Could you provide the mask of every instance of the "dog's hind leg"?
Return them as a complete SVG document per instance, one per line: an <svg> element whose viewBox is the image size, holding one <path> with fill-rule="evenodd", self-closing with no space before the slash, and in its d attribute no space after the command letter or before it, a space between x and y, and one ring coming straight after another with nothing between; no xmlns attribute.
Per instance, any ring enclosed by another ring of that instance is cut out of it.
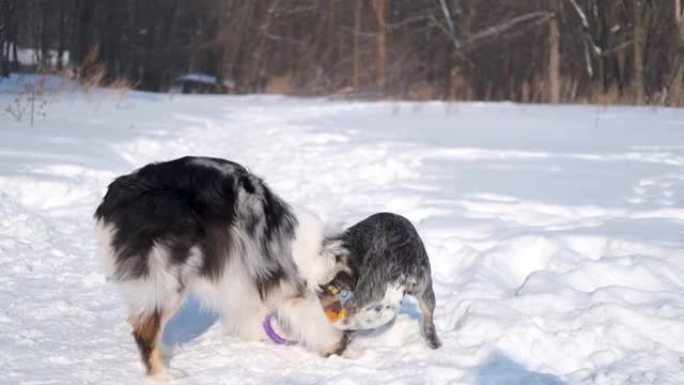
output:
<svg viewBox="0 0 684 385"><path fill-rule="evenodd" d="M162 356L161 347L161 339L165 325L171 319L182 303L183 297L180 293L171 304L170 302L163 310L156 309L130 318L133 329L132 333L139 349L142 361L149 376L163 380L166 379L173 379L184 374L178 371L171 372L167 369Z"/></svg>
<svg viewBox="0 0 684 385"><path fill-rule="evenodd" d="M161 326L161 313L157 310L134 317L131 321L133 328L133 335L138 346L142 361L146 368L147 374L152 376L161 374L165 372L165 366L160 353Z"/></svg>
<svg viewBox="0 0 684 385"><path fill-rule="evenodd" d="M141 359L148 375L156 379L164 380L177 378L186 375L181 371L168 369L165 364L161 353L163 331L166 324L173 316L181 306L184 298L184 293L179 293L172 302L168 303L163 309L157 309L129 318L130 323L133 327L133 335L140 352Z"/></svg>
<svg viewBox="0 0 684 385"><path fill-rule="evenodd" d="M427 285L419 295L417 296L422 315L420 323L421 329L421 334L428 346L433 349L437 349L442 345L437 335L435 326L433 320L433 315L436 303L435 296L431 285Z"/></svg>

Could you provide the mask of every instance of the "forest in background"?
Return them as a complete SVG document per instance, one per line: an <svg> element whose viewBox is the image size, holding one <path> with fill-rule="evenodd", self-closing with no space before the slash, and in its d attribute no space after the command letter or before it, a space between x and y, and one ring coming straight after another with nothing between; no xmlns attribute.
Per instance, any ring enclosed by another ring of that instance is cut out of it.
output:
<svg viewBox="0 0 684 385"><path fill-rule="evenodd" d="M684 0L188 0L0 0L0 77L19 70L18 49L32 49L37 59L34 71L45 73L66 73L82 79L96 79L104 84L124 81L141 90L166 91L176 77L189 73L209 74L230 85L233 93L274 92L300 96L337 94L363 98L390 98L420 100L507 100L523 102L684 105Z"/></svg>

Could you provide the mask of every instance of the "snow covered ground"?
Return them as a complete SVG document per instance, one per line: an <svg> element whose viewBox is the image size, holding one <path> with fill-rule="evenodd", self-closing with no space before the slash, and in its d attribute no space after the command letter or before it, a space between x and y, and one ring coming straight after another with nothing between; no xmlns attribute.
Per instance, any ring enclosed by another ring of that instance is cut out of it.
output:
<svg viewBox="0 0 684 385"><path fill-rule="evenodd" d="M456 104L303 100L279 97L175 96L98 90L88 95L50 80L59 93L50 95L32 127L25 116L20 121L0 112L0 364L3 384L142 384L141 364L120 301L100 270L94 251L91 214L112 178L147 163L188 154L219 156L243 163L266 180L276 192L289 201L306 204L328 220L350 224L376 211L392 210L413 220L424 239L432 261L437 299L436 324L444 347L430 351L419 337L416 303L407 302L393 325L357 339L353 346L362 353L357 359L316 357L300 348L241 341L223 332L214 314L205 313L192 298L168 328L164 340L169 345L170 365L190 374L177 384L473 384L480 385L633 384L684 385L684 110L643 108L557 107L502 104ZM9 106L20 88L15 80L0 82L0 107Z"/></svg>

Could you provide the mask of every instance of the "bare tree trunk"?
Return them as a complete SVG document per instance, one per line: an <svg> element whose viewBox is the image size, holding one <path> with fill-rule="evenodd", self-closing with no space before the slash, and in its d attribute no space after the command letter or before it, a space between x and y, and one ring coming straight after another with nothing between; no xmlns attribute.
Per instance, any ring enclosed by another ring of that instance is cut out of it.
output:
<svg viewBox="0 0 684 385"><path fill-rule="evenodd" d="M355 7L354 25L353 34L353 66L352 83L354 90L358 90L359 86L360 59L359 46L359 38L360 34L361 22L362 0L356 0Z"/></svg>
<svg viewBox="0 0 684 385"><path fill-rule="evenodd" d="M374 0L374 5L376 16L378 22L377 45L377 52L378 56L377 61L377 85L378 89L381 93L384 91L385 83L385 75L387 51L387 39L386 16L386 4L385 0Z"/></svg>
<svg viewBox="0 0 684 385"><path fill-rule="evenodd" d="M560 35L557 17L552 17L549 22L549 62L548 73L549 95L549 102L555 104L560 103Z"/></svg>
<svg viewBox="0 0 684 385"><path fill-rule="evenodd" d="M50 15L49 2L44 2L40 8L40 17L38 21L39 25L40 35L40 51L39 70L45 71L49 69L51 65L50 60L50 47L48 27Z"/></svg>
<svg viewBox="0 0 684 385"><path fill-rule="evenodd" d="M678 26L677 43L675 54L674 62L672 70L673 74L667 88L666 97L667 95L666 103L670 105L680 105L684 103L684 95L682 95L682 88L684 88L684 5L684 0L674 0L674 17Z"/></svg>
<svg viewBox="0 0 684 385"><path fill-rule="evenodd" d="M87 0L78 0L75 9L74 22L75 24L72 49L70 53L73 63L80 66L92 48L93 44L91 34L91 26L94 8L94 2ZM83 68L81 68L79 76L83 77Z"/></svg>
<svg viewBox="0 0 684 385"><path fill-rule="evenodd" d="M11 38L11 34L10 30L13 23L13 5L9 0L0 1L0 17L1 15L0 23L0 78L8 77L10 72L10 57L11 47L14 43Z"/></svg>
<svg viewBox="0 0 684 385"><path fill-rule="evenodd" d="M633 48L633 68L634 74L633 81L635 104L640 105L645 103L644 86L644 70L643 55L645 43L645 39L644 22L642 14L642 8L639 4L639 0L633 0L633 33L634 37Z"/></svg>
<svg viewBox="0 0 684 385"><path fill-rule="evenodd" d="M59 16L58 25L58 42L56 62L57 68L59 72L63 70L64 61L63 60L65 48L65 37L64 39L65 31L65 1L60 3L58 12Z"/></svg>
<svg viewBox="0 0 684 385"><path fill-rule="evenodd" d="M19 71L18 50L18 45L17 8L17 0L10 0L11 8L11 13L8 19L9 20L8 29L8 36L11 43L11 52L10 67L10 71L14 70L15 71Z"/></svg>

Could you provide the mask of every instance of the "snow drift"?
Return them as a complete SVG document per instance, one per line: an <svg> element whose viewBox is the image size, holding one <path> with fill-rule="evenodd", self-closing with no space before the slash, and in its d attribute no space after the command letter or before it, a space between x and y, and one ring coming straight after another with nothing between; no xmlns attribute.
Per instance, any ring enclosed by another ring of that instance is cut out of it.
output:
<svg viewBox="0 0 684 385"><path fill-rule="evenodd" d="M459 103L346 102L266 96L172 96L97 90L87 96L73 87L54 87L34 124L7 114L0 115L0 359L5 384L129 384L141 382L142 370L121 303L102 273L95 253L91 215L111 178L148 163L189 154L224 157L247 165L287 201L308 205L332 223L351 224L375 211L395 211L414 221L431 256L437 300L436 323L444 347L430 351L420 340L415 302L406 302L394 324L360 337L352 344L361 357L321 359L299 348L241 341L221 331L215 315L204 312L192 298L169 326L164 338L171 356L170 365L190 373L178 384L367 384L684 384L684 110L670 109ZM0 107L12 104L26 79L15 78L0 83Z"/></svg>

